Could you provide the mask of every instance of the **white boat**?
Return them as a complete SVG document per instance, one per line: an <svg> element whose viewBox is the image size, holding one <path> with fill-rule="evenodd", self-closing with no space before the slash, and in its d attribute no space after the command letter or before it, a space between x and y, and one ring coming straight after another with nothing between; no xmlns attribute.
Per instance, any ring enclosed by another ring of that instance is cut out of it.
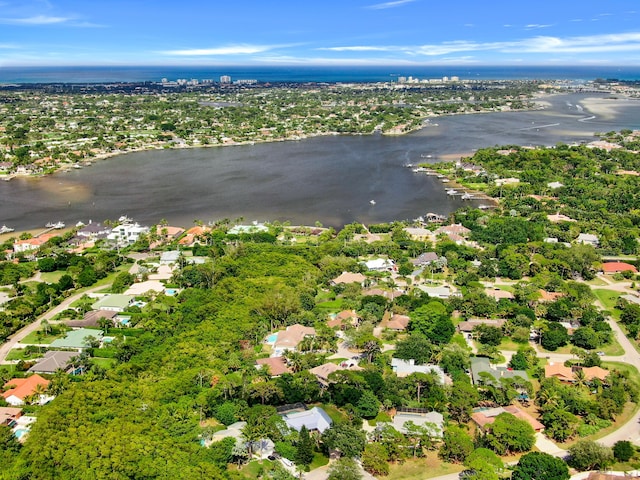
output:
<svg viewBox="0 0 640 480"><path fill-rule="evenodd" d="M64 223L60 221L55 223L51 222L47 223L45 226L45 227L55 229L61 229L65 227L65 223Z"/></svg>
<svg viewBox="0 0 640 480"><path fill-rule="evenodd" d="M468 193L464 193L461 198L463 199L461 200L470 200L474 198L474 196L472 194Z"/></svg>
<svg viewBox="0 0 640 480"><path fill-rule="evenodd" d="M375 205L376 204L375 200L370 200L370 202L368 202L372 205Z"/></svg>
<svg viewBox="0 0 640 480"><path fill-rule="evenodd" d="M441 179L442 183L449 183L450 181L449 179L443 178L445 179Z"/></svg>
<svg viewBox="0 0 640 480"><path fill-rule="evenodd" d="M452 196L457 194L458 193L457 190L453 189L447 189L446 191L447 195L451 195Z"/></svg>
<svg viewBox="0 0 640 480"><path fill-rule="evenodd" d="M132 221L132 219L125 215L119 217L118 222L123 223L131 223Z"/></svg>
<svg viewBox="0 0 640 480"><path fill-rule="evenodd" d="M13 232L15 229L5 226L7 225L2 225L2 227L0 227L0 234L3 234Z"/></svg>

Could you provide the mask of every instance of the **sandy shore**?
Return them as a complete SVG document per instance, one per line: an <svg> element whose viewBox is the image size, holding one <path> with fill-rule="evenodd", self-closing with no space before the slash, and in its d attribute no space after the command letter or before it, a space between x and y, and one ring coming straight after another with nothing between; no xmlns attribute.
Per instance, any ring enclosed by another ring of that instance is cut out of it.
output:
<svg viewBox="0 0 640 480"><path fill-rule="evenodd" d="M623 97L615 98L609 98L589 97L580 101L580 104L590 113L605 120L613 120L619 114L622 109L639 105L640 100L632 99Z"/></svg>

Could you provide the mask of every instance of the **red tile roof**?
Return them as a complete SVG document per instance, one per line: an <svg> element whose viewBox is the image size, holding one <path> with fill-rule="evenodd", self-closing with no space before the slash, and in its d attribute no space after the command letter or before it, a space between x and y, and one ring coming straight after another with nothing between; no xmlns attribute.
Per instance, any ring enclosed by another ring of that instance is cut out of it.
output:
<svg viewBox="0 0 640 480"><path fill-rule="evenodd" d="M1 395L6 399L11 396L15 396L23 401L27 397L31 395L35 392L38 385L42 385L45 389L49 384L50 382L39 375L35 374L27 378L15 378L7 382L4 386L4 388L10 388Z"/></svg>
<svg viewBox="0 0 640 480"><path fill-rule="evenodd" d="M622 262L607 262L602 264L602 271L605 273L616 273L626 271L630 271L634 273L638 272L637 268L633 265L628 263Z"/></svg>

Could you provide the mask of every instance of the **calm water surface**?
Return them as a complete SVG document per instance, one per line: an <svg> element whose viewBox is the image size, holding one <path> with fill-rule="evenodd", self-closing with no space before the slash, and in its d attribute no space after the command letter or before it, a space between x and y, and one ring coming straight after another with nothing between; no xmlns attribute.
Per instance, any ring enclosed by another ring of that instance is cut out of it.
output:
<svg viewBox="0 0 640 480"><path fill-rule="evenodd" d="M447 214L468 203L445 194L446 186L434 177L412 173L404 164L425 161L424 156L431 155L431 160L453 159L482 147L508 144L531 145L553 145L559 142L592 141L594 132L640 127L640 104L618 108L608 117L595 117L579 105L587 95L570 94L551 97L551 107L541 111L497 113L444 117L431 120L433 126L403 137L373 136L340 136L318 137L301 141L216 148L154 151L128 154L98 162L91 167L38 179L26 178L0 183L0 223L18 229L37 228L48 222L61 220L70 225L78 221L115 219L124 214L148 224L164 220L189 227L195 219L206 221L242 217L247 221L289 220L293 223L313 224L317 219L326 225L338 226L355 221L367 223L413 218L428 212Z"/></svg>

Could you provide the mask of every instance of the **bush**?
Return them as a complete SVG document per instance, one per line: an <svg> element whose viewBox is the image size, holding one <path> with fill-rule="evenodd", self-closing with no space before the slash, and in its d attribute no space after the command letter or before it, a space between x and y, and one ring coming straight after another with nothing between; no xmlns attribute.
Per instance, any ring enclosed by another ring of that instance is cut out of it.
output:
<svg viewBox="0 0 640 480"><path fill-rule="evenodd" d="M635 449L631 442L627 441L619 441L614 444L613 449L613 454L615 459L621 462L627 462L632 458L635 453Z"/></svg>

